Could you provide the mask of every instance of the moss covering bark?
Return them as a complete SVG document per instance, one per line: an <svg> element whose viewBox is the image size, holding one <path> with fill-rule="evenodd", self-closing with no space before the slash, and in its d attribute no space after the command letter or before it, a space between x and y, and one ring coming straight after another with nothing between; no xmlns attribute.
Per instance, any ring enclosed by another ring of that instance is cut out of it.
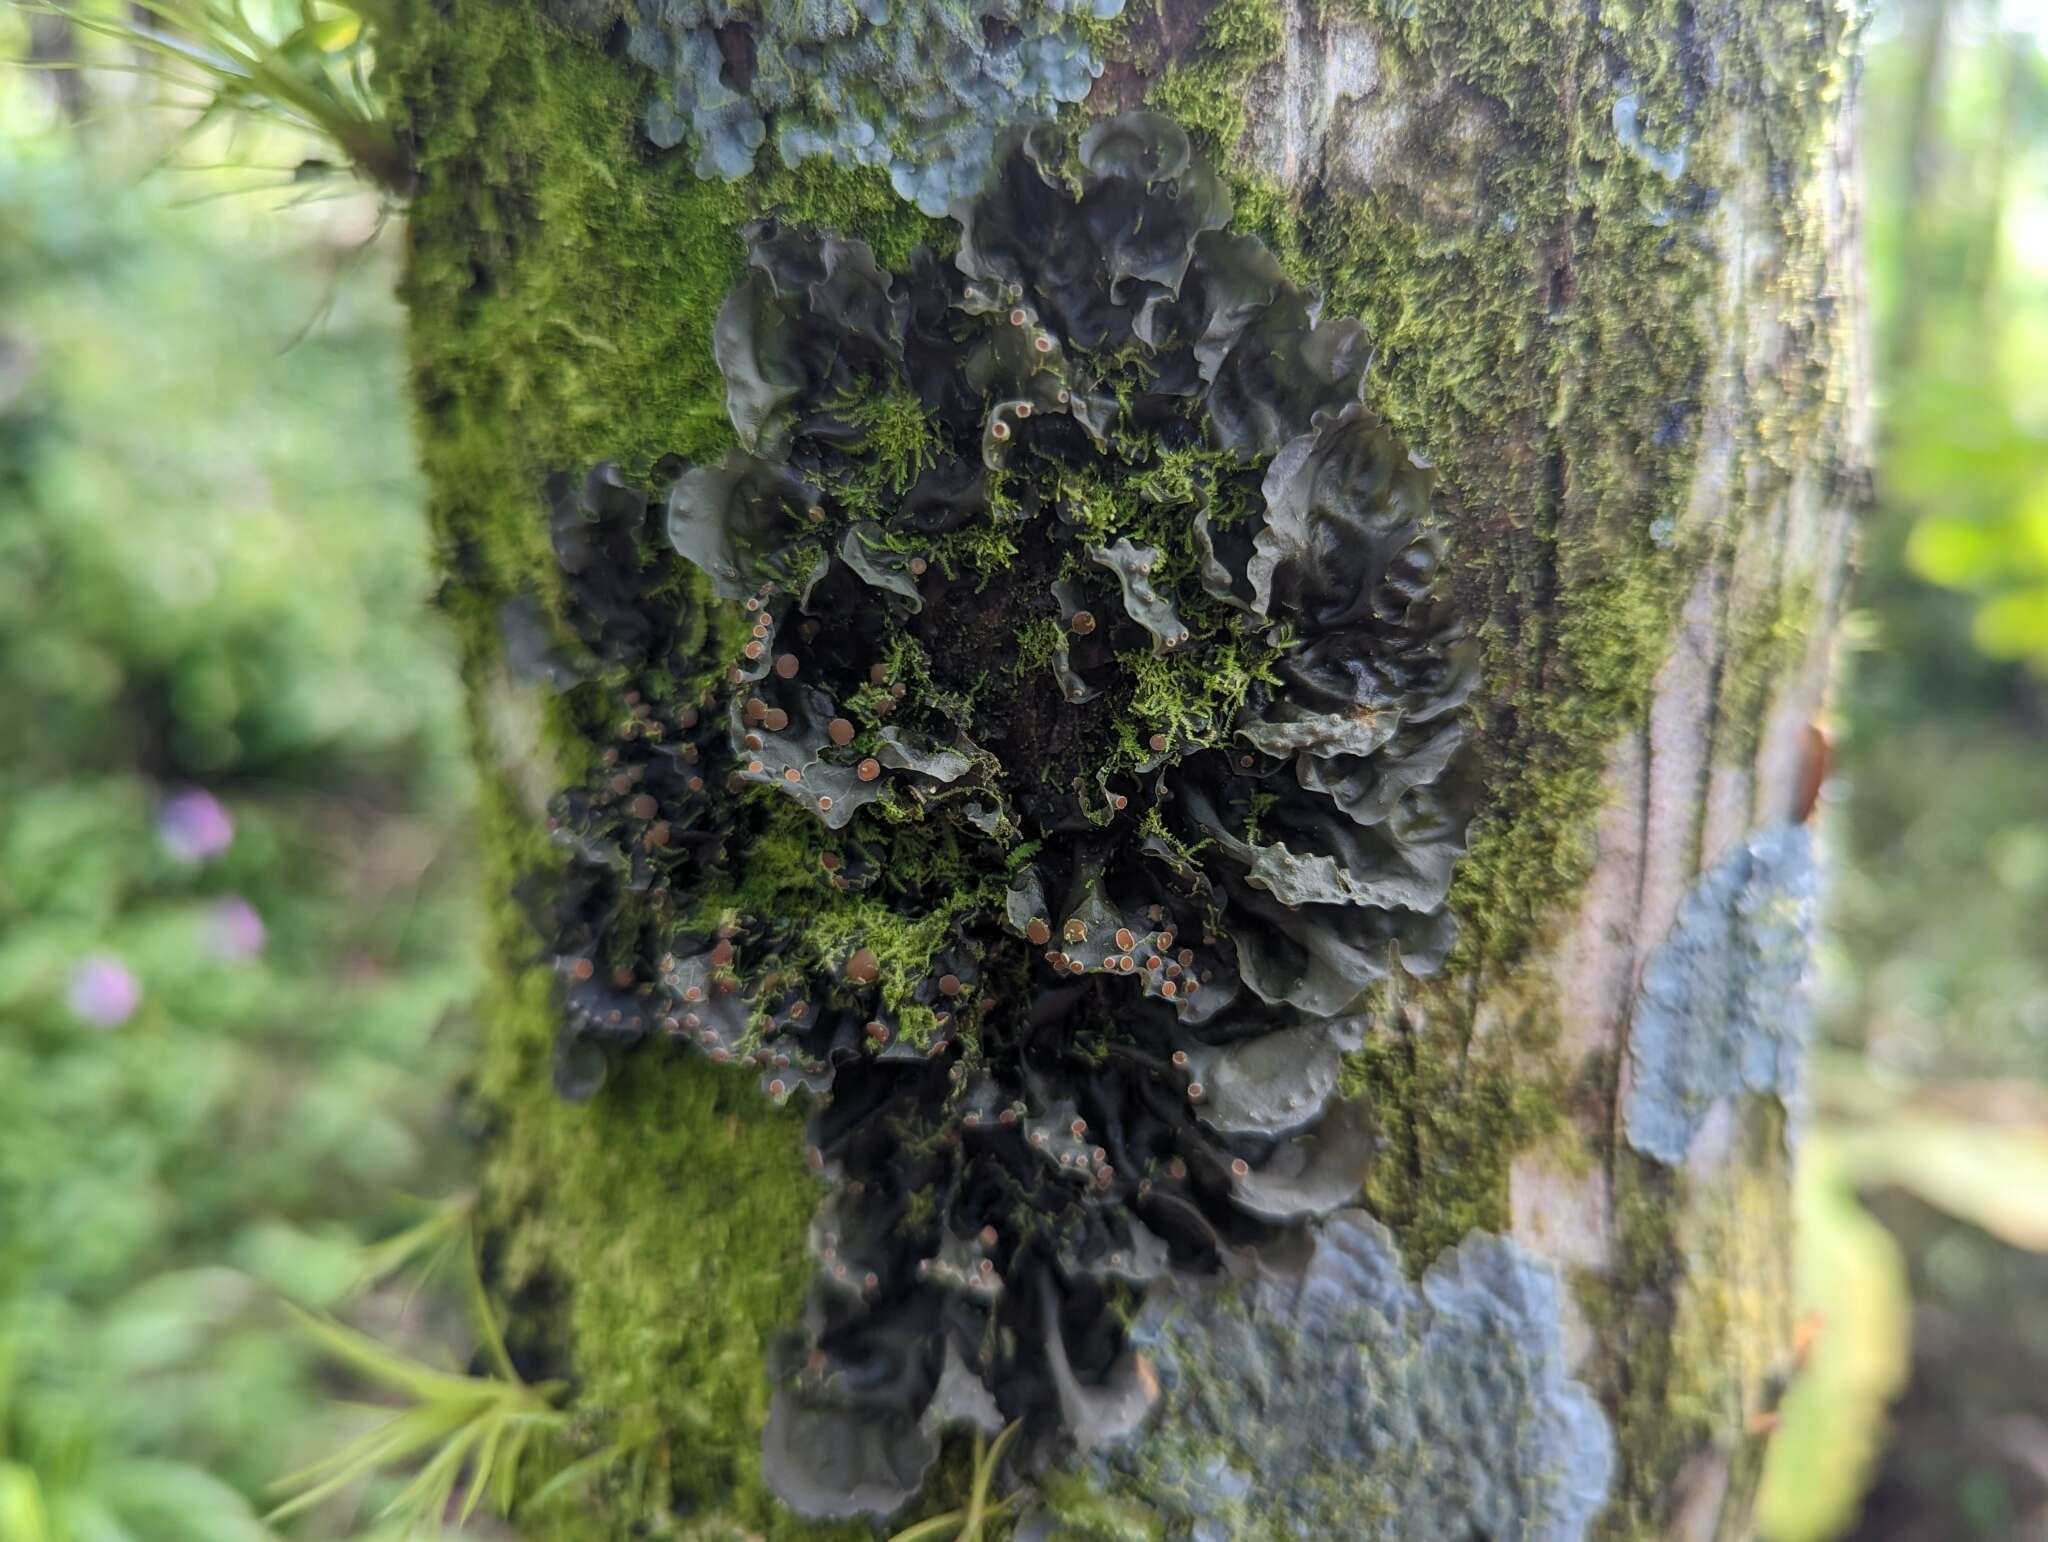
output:
<svg viewBox="0 0 2048 1542"><path fill-rule="evenodd" d="M1844 82L1847 19L1833 7L1764 0L1545 7L1504 0L1335 0L1293 19L1271 0L1161 1L1099 28L1111 106L1147 100L1185 123L1232 179L1238 227L1258 232L1334 314L1362 316L1377 347L1367 403L1439 468L1438 499L1459 532L1459 601L1482 622L1487 678L1477 703L1489 798L1453 891L1462 937L1451 968L1348 1066L1349 1084L1372 1100L1391 1148L1365 1196L1416 1277L1471 1228L1505 1228L1509 1161L1530 1141L1561 1138L1585 1091L1552 1056L1558 1009L1533 961L1586 878L1610 745L1641 719L1685 589L1731 537L1728 525L1688 521L1717 300L1730 260L1705 233L1717 190L1750 161L1804 191ZM711 344L713 316L744 261L741 226L766 210L870 242L885 267L954 239L871 172L774 160L739 182L697 180L689 153L659 153L640 132L653 81L605 42L609 16L495 0L412 0L388 77L420 168L405 293L432 514L488 771L481 835L499 896L549 859L530 792L587 774L622 709L599 682L557 693L507 682L500 619L506 600L559 595L539 490L548 471L614 460L637 477L666 455L710 462L733 442ZM535 1521L535 1536L832 1535L791 1521L762 1489L757 1449L766 1338L792 1315L808 1270L802 1234L818 1194L801 1161L800 1125L732 1070L648 1063L579 1106L555 1098L548 1073L559 1009L527 920L507 898L499 910L500 975L479 1083L495 1283L534 1366L571 1377L592 1428L655 1430L656 1482ZM1641 1299L1670 1308L1688 1275L1747 1266L1727 1238L1677 1236L1673 1178L1623 1151L1598 1150L1616 1169L1631 1242L1622 1274L1591 1293L1620 1358L1604 1386L1624 1447L1612 1534L1659 1535L1662 1487L1722 1423L1732 1394L1699 1364L1763 1308L1693 1303L1713 1331L1677 1336ZM1279 183L1246 149L1247 101L1295 27L1344 23L1376 39L1383 94L1425 102L1472 133L1395 135L1377 181ZM1755 514L1831 440L1824 378L1795 371L1747 384L1731 523ZM1784 198L1763 312L1812 328L1824 264L1809 194ZM1798 593L1737 622L1729 710L1753 720L1811 602ZM701 592L680 599L716 662L713 612ZM1763 1143L1751 1181L1780 1192L1783 1160Z"/></svg>

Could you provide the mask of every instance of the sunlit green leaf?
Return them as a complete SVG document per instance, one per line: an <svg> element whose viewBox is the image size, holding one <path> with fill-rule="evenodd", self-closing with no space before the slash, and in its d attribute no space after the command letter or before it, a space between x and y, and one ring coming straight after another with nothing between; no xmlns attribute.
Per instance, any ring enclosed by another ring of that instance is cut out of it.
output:
<svg viewBox="0 0 2048 1542"><path fill-rule="evenodd" d="M360 40L364 32L364 20L359 14L345 12L314 23L310 34L316 46L324 53L336 53L348 48Z"/></svg>
<svg viewBox="0 0 2048 1542"><path fill-rule="evenodd" d="M1928 517L1917 522L1908 543L1908 557L1916 572L1930 581L1952 587L1971 587L1988 581L2001 573L2008 542L2001 526L1969 520Z"/></svg>
<svg viewBox="0 0 2048 1542"><path fill-rule="evenodd" d="M19 1463L0 1463L0 1536L12 1542L53 1542L39 1482L34 1471Z"/></svg>
<svg viewBox="0 0 2048 1542"><path fill-rule="evenodd" d="M2048 585L2038 585L2007 592L1986 600L1978 610L1972 631L1980 647L1993 656L2009 658L2038 657L2048 661Z"/></svg>

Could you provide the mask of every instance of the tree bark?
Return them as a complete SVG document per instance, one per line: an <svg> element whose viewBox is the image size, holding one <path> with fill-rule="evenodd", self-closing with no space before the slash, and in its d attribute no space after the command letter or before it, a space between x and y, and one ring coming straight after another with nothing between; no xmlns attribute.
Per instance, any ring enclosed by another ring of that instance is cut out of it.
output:
<svg viewBox="0 0 2048 1542"><path fill-rule="evenodd" d="M1639 6L1162 0L1053 34L1101 66L1071 125L1146 106L1179 122L1229 186L1233 219L1372 342L1365 408L1435 474L1430 504L1447 553L1441 591L1478 658L1463 716L1477 804L1448 897L1457 939L1435 974L1397 968L1366 994L1333 1076L1374 1133L1346 1206L1107 1298L1145 1422L1077 1453L1080 1403L1033 1422L1003 1484L1027 1482L1040 1535L1742 1537L1790 1361L1789 1188L1815 897L1811 834L1829 653L1866 466L1850 127L1854 17L1820 0L1652 0ZM550 799L604 789L656 720L671 734L748 632L649 524L624 546L564 556L552 545L588 468L610 461L633 489L718 461L735 439L713 329L761 215L863 241L899 276L920 244L951 252L959 230L905 199L980 170L895 144L896 168L779 162L776 108L757 152L728 109L773 62L771 24L747 17L650 46L608 0L412 0L391 70L419 169L405 289L433 519L470 688L500 963L476 1085L491 1279L523 1366L567 1379L590 1442L631 1451L585 1498L526 1517L532 1536L869 1536L871 1522L799 1519L761 1465L777 1340L802 1318L821 1183L806 1166L805 1106L762 1095L763 1073L652 1043L590 1059L562 1031L591 1005L564 945ZM971 1463L961 1423L896 1524L959 1502ZM872 863L916 867L918 829L861 812ZM687 930L629 886L607 932ZM733 852L772 895L793 893L783 849ZM659 668L618 640L629 613L665 628ZM709 65L675 39L716 39Z"/></svg>

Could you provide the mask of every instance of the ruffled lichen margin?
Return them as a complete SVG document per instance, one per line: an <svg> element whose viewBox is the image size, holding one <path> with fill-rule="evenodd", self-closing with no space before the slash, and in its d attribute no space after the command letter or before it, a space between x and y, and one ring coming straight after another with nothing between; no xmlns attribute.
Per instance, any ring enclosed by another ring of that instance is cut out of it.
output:
<svg viewBox="0 0 2048 1542"><path fill-rule="evenodd" d="M1345 1086L1370 1098L1386 1145L1363 1199L1418 1273L1473 1228L1504 1230L1510 1155L1606 1092L1545 1072L1552 1008L1515 975L1582 878L1607 745L1642 712L1683 585L1707 554L1684 530L1684 498L1701 425L1686 414L1710 366L1702 326L1716 264L1685 223L1732 153L1718 138L1738 95L1768 163L1797 185L1826 129L1843 72L1841 13L1747 1L1548 16L1516 3L1364 5L1328 13L1369 29L1391 75L1467 108L1484 132L1434 135L1424 113L1378 186L1282 185L1239 139L1248 86L1285 51L1288 9L1231 0L1131 10L1110 30L1108 66L1087 111L1153 102L1186 123L1231 181L1239 216L1335 314L1362 317L1376 349L1367 405L1438 470L1437 497L1470 557L1455 585L1485 652L1477 724L1490 796L1452 894L1462 936L1441 990L1409 1002L1403 1029L1350 1055ZM477 735L490 768L480 839L499 879L503 960L476 1104L486 1145L492 1274L530 1360L572 1373L593 1431L653 1432L648 1481L536 1521L558 1536L617 1536L648 1517L669 1534L834 1535L789 1521L765 1494L755 1455L769 1390L760 1370L770 1340L799 1308L813 1188L795 1115L774 1110L740 1069L615 1079L588 1105L564 1105L550 1087L560 996L512 893L519 879L552 861L539 808L550 790L589 779L625 708L592 682L563 691L515 681L505 658L507 602L559 602L537 489L548 470L613 460L640 477L665 453L713 464L732 443L711 343L719 303L744 270L743 226L765 211L865 240L890 267L950 237L871 172L761 158L744 182L697 181L686 153L656 154L639 130L652 81L603 43L619 13L605 0L565 0L543 11L497 0L410 4L387 78L422 167L405 292L415 319L415 379L449 611L464 641ZM1657 1201L1673 1180L1644 1166L1622 1194L1629 1271L1587 1298L1586 1313L1635 1352L1603 1396L1617 1412L1622 1455L1603 1533L1662 1536L1670 1481L1704 1440L1722 1393L1652 1313L1676 1245ZM1821 410L1810 383L1786 378L1747 420L1762 475L1797 460ZM1776 236L1785 313L1804 314L1816 234L1799 200L1788 200ZM1767 615L1720 696L1726 710L1756 714L1785 615ZM1648 143L1693 138L1685 186L1617 138L1612 108L1625 79ZM726 646L686 603L707 652Z"/></svg>
<svg viewBox="0 0 2048 1542"><path fill-rule="evenodd" d="M1274 1250L1362 1189L1378 1140L1369 1105L1337 1094L1342 1055L1388 1027L1364 1006L1373 988L1433 975L1453 943L1447 895L1476 800L1464 719L1475 654L1448 592L1447 540L1430 507L1430 476L1359 403L1369 349L1356 319L1325 317L1255 238L1231 233L1224 187L1170 118L1134 110L1067 136L1044 124L1005 133L978 193L959 202L953 261L922 251L890 274L864 243L763 218L746 228L750 269L722 304L713 342L739 447L649 495L607 466L550 483L550 524L574 628L629 710L594 779L550 803L562 879L531 878L542 941L565 985L555 1083L578 1101L665 1049L753 1063L769 1098L814 1097L808 1160L831 1185L809 1232L815 1270L802 1321L778 1348L763 1454L769 1487L801 1515L892 1514L914 1498L950 1429L1021 1424L1020 1468L1138 1438L1158 1384L1121 1325L1141 1292ZM695 571L736 644L722 671L676 643L673 598ZM674 553L645 547L657 521Z"/></svg>

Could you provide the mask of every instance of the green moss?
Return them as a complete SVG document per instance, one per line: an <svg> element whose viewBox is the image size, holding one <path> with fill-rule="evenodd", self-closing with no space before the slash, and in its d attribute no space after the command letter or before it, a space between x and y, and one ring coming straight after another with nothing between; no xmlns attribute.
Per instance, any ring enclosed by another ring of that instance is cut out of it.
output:
<svg viewBox="0 0 2048 1542"><path fill-rule="evenodd" d="M1761 1463L1761 1446L1751 1420L1774 1402L1792 1310L1790 1262L1782 1244L1792 1225L1784 1110L1773 1101L1753 1100L1741 1127L1738 1158L1711 1176L1685 1176L1624 1151L1614 1168L1618 1266L1605 1278L1581 1277L1576 1294L1601 1349L1601 1379L1625 1461L1600 1536L1644 1541L1669 1535L1669 1508L1688 1461L1703 1448L1717 1444L1738 1468L1730 1492L1747 1495Z"/></svg>
<svg viewBox="0 0 2048 1542"><path fill-rule="evenodd" d="M1682 1278L1684 1265L1675 1248L1673 1224L1678 1183L1668 1171L1623 1154L1617 1174L1615 1224L1621 1242L1617 1267L1609 1277L1580 1279L1577 1298L1603 1348L1604 1394L1622 1451L1621 1480L1604 1520L1602 1535L1646 1538L1658 1535L1663 1509L1687 1454L1712 1434L1696 1417L1674 1418L1668 1398L1674 1374L1674 1348L1668 1320L1645 1320L1643 1301L1670 1302Z"/></svg>
<svg viewBox="0 0 2048 1542"><path fill-rule="evenodd" d="M1041 1489L1045 1509L1058 1523L1057 1535L1072 1542L1161 1542L1165 1535L1164 1522L1141 1504L1102 1492L1088 1476L1077 1472L1057 1472Z"/></svg>
<svg viewBox="0 0 2048 1542"><path fill-rule="evenodd" d="M663 1430L661 1463L675 1492L766 1526L778 1520L760 1490L754 1446L715 1438L718 1431L758 1427L767 1399L761 1367L768 1340L790 1319L805 1275L800 1240L816 1195L801 1167L801 1142L789 1116L763 1118L752 1076L736 1070L617 1077L587 1106L535 1098L530 1089L547 1086L557 1009L551 975L527 970L497 1012L495 1049L481 1089L503 1118L487 1177L487 1220L503 1248L498 1280L522 1309L546 1300L552 1310L518 1312L524 1326L553 1321L555 1349L576 1383L576 1407L600 1429L625 1418Z"/></svg>
<svg viewBox="0 0 2048 1542"><path fill-rule="evenodd" d="M1786 594L1774 594L1747 614L1731 619L1729 641L1718 679L1717 742L1727 745L1727 753L1745 761L1753 755L1775 691L1806 653L1815 616L1811 586L1802 582Z"/></svg>
<svg viewBox="0 0 2048 1542"><path fill-rule="evenodd" d="M1505 1039L1476 1045L1463 1042L1453 1013L1433 1028L1420 1012L1398 1016L1396 1026L1345 1058L1341 1085L1346 1095L1370 1100L1379 1125L1380 1151L1364 1190L1367 1208L1396 1235L1409 1270L1418 1275L1438 1254L1476 1228L1497 1233L1507 1230L1508 1165L1523 1146L1557 1129L1560 1118L1558 1092L1541 1035L1532 1025Z"/></svg>
<svg viewBox="0 0 2048 1542"><path fill-rule="evenodd" d="M834 404L834 409L861 433L847 448L858 456L859 477L843 494L852 514L876 519L893 510L895 499L912 486L919 474L937 461L939 450L936 434L922 401L910 391L894 390L882 393L872 393Z"/></svg>
<svg viewBox="0 0 2048 1542"><path fill-rule="evenodd" d="M498 604L555 573L537 492L547 470L613 458L638 471L668 452L715 457L732 440L710 341L713 318L743 259L740 226L766 208L870 239L886 262L950 234L897 201L879 174L773 170L747 187L693 180L685 157L652 155L636 129L646 82L524 6L456 0L412 6L386 78L419 140L421 172L404 293L413 318L415 388L448 610L463 639L474 702L488 701L498 667ZM497 911L504 979L486 1009L491 1026L476 1089L491 1134L484 1177L496 1273L535 1354L573 1378L575 1403L600 1429L626 1417L664 1430L658 1463L685 1509L729 1515L757 1536L843 1535L792 1521L761 1489L755 1441L729 1432L758 1429L767 1391L762 1362L768 1335L791 1320L807 1270L803 1237L818 1191L802 1165L798 1117L763 1100L744 1073L642 1058L581 1107L556 1100L548 1074L558 1010L551 975L531 967L532 932L508 903ZM547 702L539 756L564 783L588 772L620 713L606 688L595 684ZM485 794L491 892L508 895L523 872L552 862L539 829L501 775ZM808 840L771 834L754 848L745 903L759 902L817 870ZM628 1522L560 1505L534 1521L536 1536L618 1536ZM662 1501L646 1535L683 1535ZM877 413L876 434L902 437L900 415Z"/></svg>
<svg viewBox="0 0 2048 1542"><path fill-rule="evenodd" d="M1603 9L1598 37L1582 12L1440 0L1332 0L1355 5L1388 42L1384 66L1403 87L1447 74L1500 115L1501 148L1486 166L1484 222L1448 222L1401 188L1283 190L1233 165L1238 216L1341 313L1363 315L1378 346L1370 404L1439 466L1438 501L1458 530L1459 603L1480 622L1487 683L1479 696L1490 800L1456 880L1461 943L1429 1030L1376 1041L1348 1067L1389 1137L1368 1196L1417 1270L1470 1227L1505 1224L1508 1162L1557 1119L1541 1032L1475 1043L1466 1002L1495 994L1546 938L1583 879L1610 746L1641 719L1684 586L1706 553L1659 542L1682 510L1695 447L1712 255L1673 234L1668 185L1617 143L1606 113L1625 74L1661 144L1711 125L1687 8L1672 0ZM420 148L408 298L433 518L478 701L496 676L498 604L553 574L536 489L545 470L615 458L637 475L665 453L713 458L732 442L710 344L712 320L742 261L741 225L767 209L871 241L885 266L953 235L894 197L880 173L770 167L747 184L695 181L686 155L653 154L637 131L649 79L521 6L485 0L414 1L390 75ZM507 977L479 1084L492 1124L489 1218L536 1350L577 1377L579 1407L659 1422L678 1494L772 1536L806 1534L766 1502L747 1431L759 1426L762 1338L793 1309L813 1192L793 1124L736 1075L643 1060L581 1109L556 1103L547 1085L554 1012L522 919L500 914ZM1616 1395L1623 1431L1666 1429L1667 1449L1629 1454L1627 1471L1668 1475L1703 1428L1692 1415L1669 1419L1671 1340L1638 1314L1674 1284L1662 1180L1632 1168L1620 1203L1629 1259L1608 1320L1636 1363ZM1757 110L1768 160L1802 178L1842 68L1804 13L1763 11L1727 39L1726 75L1765 83ZM1202 53L1170 61L1149 94L1228 164L1243 133L1247 81L1281 44L1281 12L1265 0L1222 0L1201 22ZM1188 655L1134 665L1136 717L1169 734L1226 714L1242 670L1188 673ZM771 816L731 904L759 913L815 882L816 834ZM847 903L813 922L821 953L863 942L908 981L935 945L935 929ZM586 774L619 709L601 681L548 703L545 752L566 781ZM1786 661L1805 601L1745 625L1723 709L1747 722ZM1779 472L1799 461L1821 410L1806 381L1757 406L1760 456ZM485 828L498 893L547 855L536 825L496 783ZM1155 504L1118 495L1103 522L1180 559L1163 533L1188 489L1162 486ZM872 431L901 477L918 463L918 424L878 402ZM952 855L904 841L910 880L935 887L961 878ZM1781 231L1791 272L1819 238L1811 212L1787 199ZM987 574L1015 551L934 543L931 561ZM1040 624L1022 638L1021 667L1043 667L1058 633ZM727 651L721 621L691 592L707 657ZM1654 1495L1638 1476L1624 1507L1651 1529ZM1705 179L1728 174L1710 137L1692 147ZM563 1519L560 1534L618 1535L608 1521ZM1101 38L1129 36L1137 8Z"/></svg>
<svg viewBox="0 0 2048 1542"><path fill-rule="evenodd" d="M1019 550L1011 531L999 525L979 524L935 538L927 538L914 543L892 537L890 543L908 550L912 546L951 579L970 572L977 579L977 590L984 589L1013 566Z"/></svg>
<svg viewBox="0 0 2048 1542"><path fill-rule="evenodd" d="M1544 132L1543 149L1554 147L1567 124L1558 100L1557 79L1578 61L1582 34L1576 13L1513 5L1473 7L1454 0L1346 0L1350 7L1375 21L1386 36L1398 42L1408 62L1428 61L1507 109L1519 124Z"/></svg>
<svg viewBox="0 0 2048 1542"><path fill-rule="evenodd" d="M696 1065L673 1074L618 1076L586 1105L553 1097L550 1069L560 1008L552 971L534 967L528 922L508 898L494 909L500 956L484 1006L491 1032L475 1092L492 1130L480 1215L493 1290L507 1303L515 1354L529 1374L570 1376L576 1409L600 1447L624 1428L658 1429L650 1461L667 1489L781 1536L832 1535L791 1526L764 1498L753 1443L700 1438L721 1428L757 1427L767 1394L760 1363L769 1337L787 1322L804 1277L802 1238L816 1190L802 1163L795 1117L767 1106L744 1073ZM546 846L505 777L487 766L481 792L491 892L509 896L516 876L547 862ZM575 1538L617 1535L566 1503L525 1519L528 1536ZM493 668L489 653L469 648L469 670Z"/></svg>
<svg viewBox="0 0 2048 1542"><path fill-rule="evenodd" d="M1044 616L1028 620L1017 634L1017 670L1033 673L1049 670L1066 636L1065 630L1056 617Z"/></svg>
<svg viewBox="0 0 2048 1542"><path fill-rule="evenodd" d="M1219 743L1255 681L1275 681L1271 658L1237 643L1216 642L1200 648L1189 648L1162 655L1139 651L1122 656L1120 661L1134 683L1128 709L1135 722L1124 728L1126 758L1133 766L1151 759L1154 752L1138 743L1139 735L1164 734L1173 744Z"/></svg>
<svg viewBox="0 0 2048 1542"><path fill-rule="evenodd" d="M1151 91L1150 104L1176 118L1212 155L1225 158L1243 136L1246 120L1246 85L1251 73L1276 54L1285 36L1281 8L1267 0L1221 0L1202 19L1199 50L1188 57L1171 61Z"/></svg>
<svg viewBox="0 0 2048 1542"><path fill-rule="evenodd" d="M864 947L875 955L878 969L877 981L883 1001L899 1018L901 1036L914 1045L928 1044L938 1025L933 1010L914 1001L911 993L930 975L933 960L959 933L965 918L999 904L1003 885L995 878L975 884L960 883L956 873L952 882L941 880L915 884L912 891L939 897L933 909L913 918L888 903L862 895L846 896L817 914L809 924L809 940L821 960L841 966L854 949Z"/></svg>
<svg viewBox="0 0 2048 1542"><path fill-rule="evenodd" d="M404 287L418 327L421 398L433 449L447 455L466 439L479 492L522 471L617 458L636 471L667 452L697 459L718 454L731 440L710 341L712 321L744 258L740 227L766 209L870 240L883 262L901 262L920 242L945 247L951 231L898 201L878 172L774 168L750 184L696 181L684 157L652 153L634 126L645 81L572 34L557 31L526 8L463 0L437 12L416 5L393 74L421 143L422 186L414 206L414 259ZM539 530L502 516L464 521L458 533L483 541L506 577L535 569ZM531 439L511 449L491 443L513 416ZM519 503L530 504L533 480L520 482Z"/></svg>

